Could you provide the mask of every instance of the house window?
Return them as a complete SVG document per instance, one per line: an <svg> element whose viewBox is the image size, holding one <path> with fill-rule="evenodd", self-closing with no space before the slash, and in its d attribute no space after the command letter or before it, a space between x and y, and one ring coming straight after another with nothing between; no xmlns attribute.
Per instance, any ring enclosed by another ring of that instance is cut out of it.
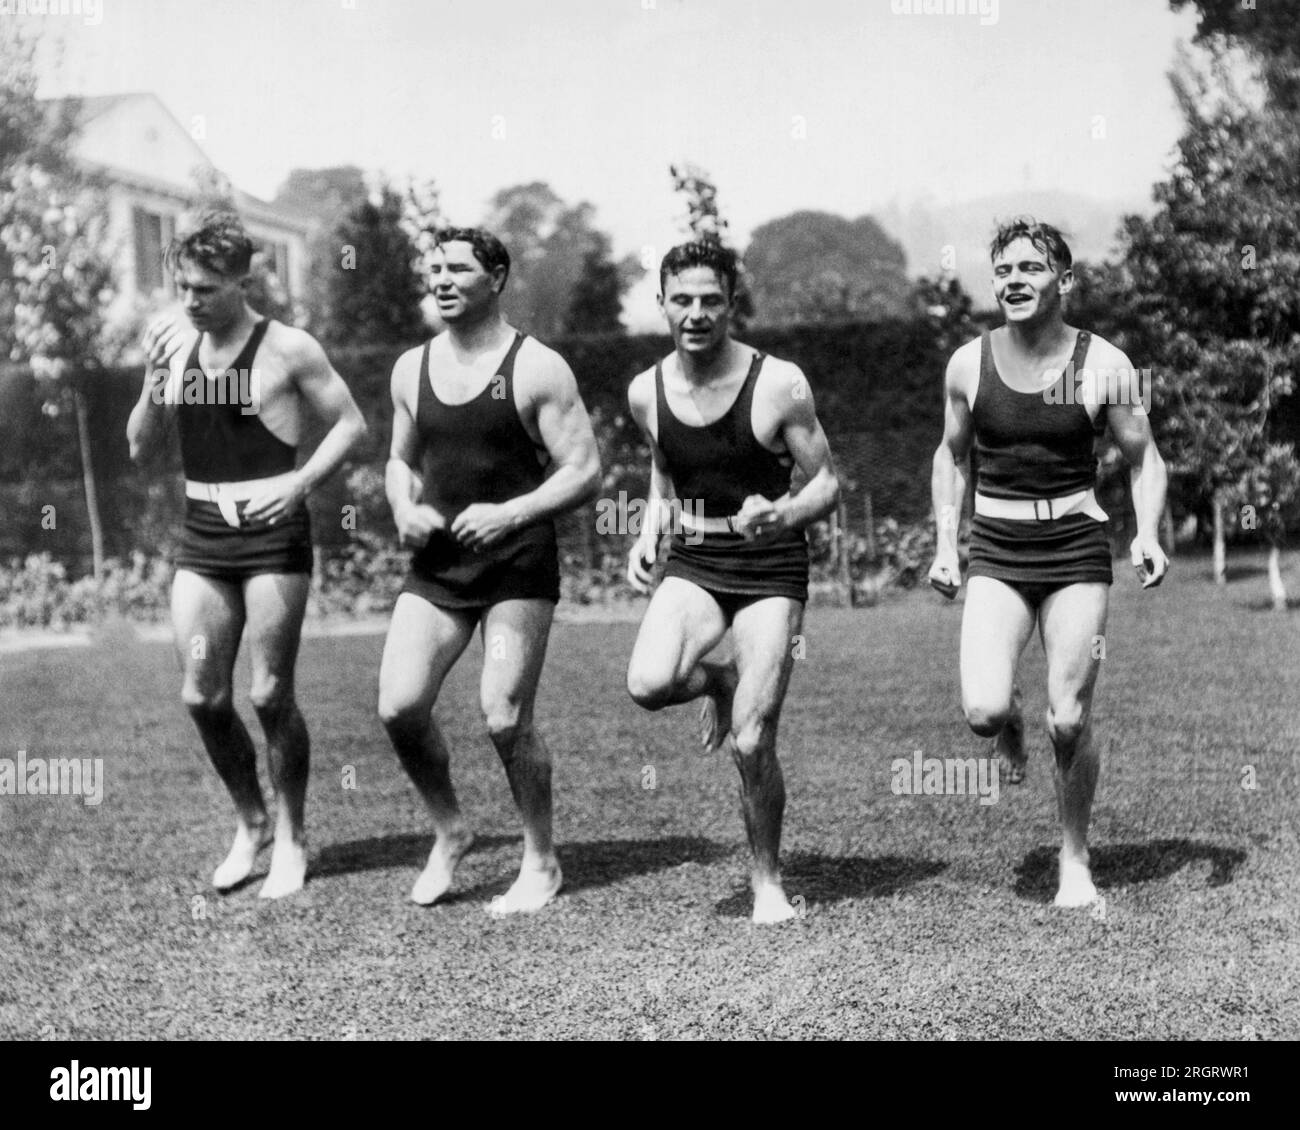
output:
<svg viewBox="0 0 1300 1130"><path fill-rule="evenodd" d="M267 259L286 294L290 292L289 248L287 243L275 241L267 241Z"/></svg>
<svg viewBox="0 0 1300 1130"><path fill-rule="evenodd" d="M173 216L154 212L142 207L134 207L133 219L135 254L135 278L137 290L143 294L150 294L164 287L170 291L172 286L163 269L163 251L174 236L175 224Z"/></svg>

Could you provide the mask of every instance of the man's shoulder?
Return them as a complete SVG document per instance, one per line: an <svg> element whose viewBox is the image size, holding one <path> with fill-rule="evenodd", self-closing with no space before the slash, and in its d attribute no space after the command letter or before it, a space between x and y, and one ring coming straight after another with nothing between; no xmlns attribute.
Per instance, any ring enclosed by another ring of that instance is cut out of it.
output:
<svg viewBox="0 0 1300 1130"><path fill-rule="evenodd" d="M1129 359L1122 349L1100 335L1090 331L1080 331L1090 333L1086 360L1089 368L1110 368L1129 367Z"/></svg>
<svg viewBox="0 0 1300 1130"><path fill-rule="evenodd" d="M287 366L291 368L299 364L316 363L325 356L325 351L319 342L306 330L274 320L269 320L263 341L266 346Z"/></svg>

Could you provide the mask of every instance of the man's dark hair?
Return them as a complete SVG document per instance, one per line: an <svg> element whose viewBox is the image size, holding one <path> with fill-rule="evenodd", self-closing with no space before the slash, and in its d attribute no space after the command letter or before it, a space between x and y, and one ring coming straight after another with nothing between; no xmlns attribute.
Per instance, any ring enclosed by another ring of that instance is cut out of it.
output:
<svg viewBox="0 0 1300 1130"><path fill-rule="evenodd" d="M1047 257L1052 267L1061 272L1072 267L1072 254L1060 230L1049 224L1037 221L1027 216L1020 216L999 225L990 247L990 256L993 261L1012 243L1019 239L1027 239L1039 251Z"/></svg>
<svg viewBox="0 0 1300 1130"><path fill-rule="evenodd" d="M660 293L665 290L668 277L679 274L688 269L696 267L705 267L714 270L726 283L729 296L735 296L738 274L737 257L733 251L717 243L695 241L674 246L663 258L660 269Z"/></svg>
<svg viewBox="0 0 1300 1130"><path fill-rule="evenodd" d="M227 209L209 208L196 213L168 245L164 254L164 264L173 275L178 271L183 259L230 278L241 278L248 273L255 247L237 214Z"/></svg>
<svg viewBox="0 0 1300 1130"><path fill-rule="evenodd" d="M485 270L491 273L498 267L504 267L503 285L508 278L511 265L510 255L504 245L495 235L481 228L465 228L447 227L436 232L435 241L438 246L452 242L465 242L470 244L475 258Z"/></svg>

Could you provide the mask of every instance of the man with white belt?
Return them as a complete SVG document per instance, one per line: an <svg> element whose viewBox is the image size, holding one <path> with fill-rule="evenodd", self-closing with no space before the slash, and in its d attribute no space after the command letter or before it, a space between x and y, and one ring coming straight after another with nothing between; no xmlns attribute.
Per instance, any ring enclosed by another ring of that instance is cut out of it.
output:
<svg viewBox="0 0 1300 1130"><path fill-rule="evenodd" d="M294 697L294 671L312 564L310 525L304 501L310 491L337 469L367 427L347 388L311 335L258 316L244 299L253 245L235 214L211 209L167 248L166 258L192 329L166 314L151 325L144 340L150 368L126 429L133 461L143 463L162 445L166 418L176 417L188 497L172 592L172 616L183 673L182 695L214 766L234 801L238 821L232 848L213 874L213 885L224 892L248 879L260 849L275 842L261 897L278 898L302 888L307 869L304 811L309 762L309 737ZM247 624L252 663L251 699L267 739L269 771L278 806L273 828L260 790L253 741L233 705L232 674L242 634ZM311 457L296 470L297 446L308 407L330 428Z"/></svg>
<svg viewBox="0 0 1300 1130"><path fill-rule="evenodd" d="M660 304L672 334L675 352L631 381L629 407L651 450L650 499L645 524L629 558L628 579L636 589L647 592L667 511L675 524L662 580L646 611L629 665L628 690L638 704L651 710L704 697L704 743L711 748L726 746L740 772L742 813L752 853L753 922L776 923L796 915L781 885L778 862L785 793L775 746L779 715L787 689L807 594L808 556L804 527L833 510L839 496L838 480L807 381L797 365L765 355L730 338L738 266L732 253L713 244L691 243L671 249L662 262ZM705 658L731 628L735 661L721 662ZM797 494L790 493L791 472L796 464L808 480Z"/></svg>
<svg viewBox="0 0 1300 1130"><path fill-rule="evenodd" d="M1022 779L1026 753L1015 667L1037 622L1044 645L1048 676L1047 730L1055 753L1054 779L1063 832L1056 906L1085 906L1097 897L1089 866L1087 834L1098 771L1090 724L1093 693L1102 655L1111 571L1106 519L1093 494L1096 472L1095 439L1107 426L1131 469L1131 487L1138 528L1130 554L1143 588L1158 586L1169 565L1157 537L1166 493L1166 468L1153 439L1147 415L1149 390L1122 351L1101 338L1065 325L1061 300L1072 289L1071 254L1059 230L1023 218L1000 227L991 246L994 291L1006 324L957 349L946 368L945 431L933 462L932 499L938 527L937 553L929 575L932 584L951 599L961 582L956 535L967 488L972 443L977 454L977 479L960 657L963 710L974 732L995 739L995 749L1010 768L1012 782Z"/></svg>

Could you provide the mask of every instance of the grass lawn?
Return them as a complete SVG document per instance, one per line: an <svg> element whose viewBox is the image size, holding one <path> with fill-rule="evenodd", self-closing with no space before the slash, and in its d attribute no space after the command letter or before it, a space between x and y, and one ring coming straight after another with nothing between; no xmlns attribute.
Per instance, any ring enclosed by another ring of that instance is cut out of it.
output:
<svg viewBox="0 0 1300 1130"><path fill-rule="evenodd" d="M0 1036L7 1038L953 1038L1300 1038L1300 789L1300 611L1267 613L1265 579L1254 567L1216 591L1195 559L1148 595L1119 567L1096 717L1103 767L1093 832L1094 869L1105 907L1065 913L1052 907L1058 834L1043 716L1043 662L1036 642L1022 665L1033 749L1028 781L987 806L968 796L896 796L891 789L893 759L982 755L959 715L956 658L960 611L927 591L895 597L870 610L811 609L780 736L789 799L783 855L788 893L802 900L804 918L774 929L748 922L747 860L732 765L696 747L692 707L645 715L622 689L635 624L563 623L554 628L538 716L556 761L557 831L567 884L561 899L538 915L494 921L484 908L512 880L521 846L509 793L477 715L477 644L452 675L437 710L453 748L456 786L480 837L448 903L424 910L405 898L431 843L427 820L374 715L381 636L306 639L298 682L314 745L309 810L312 869L304 892L271 905L257 899L257 882L223 898L206 885L234 826L229 803L180 704L171 648L109 631L93 647L0 654L0 757L103 757L106 791L97 808L74 797L0 797Z"/></svg>

